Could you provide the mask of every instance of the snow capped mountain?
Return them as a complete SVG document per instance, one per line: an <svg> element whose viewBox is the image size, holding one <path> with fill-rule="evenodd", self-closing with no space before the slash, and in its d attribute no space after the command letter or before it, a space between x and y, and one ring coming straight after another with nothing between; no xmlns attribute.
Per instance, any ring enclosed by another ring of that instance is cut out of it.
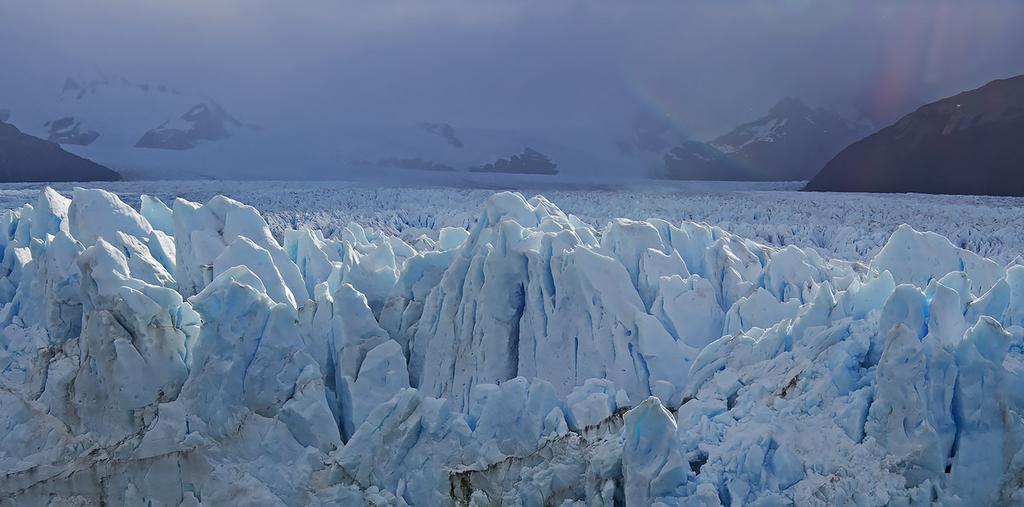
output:
<svg viewBox="0 0 1024 507"><path fill-rule="evenodd" d="M836 153L851 142L867 134L868 130L865 126L846 119L834 112L821 108L812 108L796 98L784 98L769 110L767 115L753 122L744 124L704 145L691 141L671 149L664 157L667 177L681 179L730 180L808 180Z"/></svg>
<svg viewBox="0 0 1024 507"><path fill-rule="evenodd" d="M668 151L664 158L665 167L670 171L674 168L701 168L705 173L692 172L695 174L706 174L707 178L699 178L691 175L692 179L713 179L722 173L711 172L716 168L730 167L733 165L730 158L722 151L710 144L698 141L683 141L677 146ZM696 169L687 169L691 171L696 171Z"/></svg>
<svg viewBox="0 0 1024 507"><path fill-rule="evenodd" d="M263 179L325 179L380 175L385 170L419 171L421 180L447 172L466 179L480 173L513 173L545 178L577 175L592 178L599 175L611 181L659 176L682 179L785 180L807 179L844 144L861 133L861 128L826 110L809 108L797 99L785 99L771 109L768 115L706 144L685 140L667 118L650 112L638 114L626 128L474 128L437 120L396 124L354 120L330 115L268 124L258 128L246 123L248 117L262 117L260 112L234 111L210 98L164 85L141 83L118 76L101 74L87 79L68 78L54 101L14 112L14 121L26 132L61 144L68 150L116 169L133 178L162 178L185 175L220 178Z"/></svg>
<svg viewBox="0 0 1024 507"><path fill-rule="evenodd" d="M901 226L867 263L824 258L811 249L768 246L703 223L618 219L596 229L543 198L503 192L488 198L470 230L449 227L412 244L352 222L332 238L317 230L287 230L279 242L257 209L219 195L201 203L143 197L138 211L105 190L74 188L69 199L45 187L32 204L3 212L0 246L0 503L36 503L334 505L844 505L1017 505L1023 500L1024 420L1022 330L1024 266L1001 264L955 246L942 236Z"/></svg>
<svg viewBox="0 0 1024 507"><path fill-rule="evenodd" d="M44 123L44 126L48 127L48 134L47 139L52 142L60 144L86 146L95 141L99 136L98 132L84 128L79 120L72 116L68 116Z"/></svg>
<svg viewBox="0 0 1024 507"><path fill-rule="evenodd" d="M54 100L13 110L12 121L26 132L62 144L67 150L115 168L133 178L166 178L184 175L230 179L326 179L379 175L391 169L421 171L421 180L440 173L452 173L464 179L480 178L478 168L493 167L489 172L508 172L547 178L558 173L591 177L602 174L617 178L646 176L646 170L634 171L639 158L621 152L615 133L605 129L569 128L471 127L428 118L421 122L395 123L372 119L357 120L335 115L266 122L260 128L247 123L252 118L265 118L265 112L237 110L233 106L196 93L165 85L142 83L119 76L99 73L95 77L67 79Z"/></svg>
<svg viewBox="0 0 1024 507"><path fill-rule="evenodd" d="M993 81L981 87L923 106L890 126L848 147L831 160L808 185L807 190L836 191L907 192L962 194L1024 195L1024 182L1019 175L1024 162L1024 145L1020 141L1024 131L1024 75L1011 78Z"/></svg>
<svg viewBox="0 0 1024 507"><path fill-rule="evenodd" d="M521 174L537 178L596 177L616 181L644 178L661 171L663 152L680 140L662 118L637 116L625 133L619 127L477 127L450 123L441 118L427 118L420 122L390 123L383 119L355 119L334 115L272 120L265 111L249 111L182 88L137 81L111 74L98 73L87 78L67 78L53 100L13 110L12 121L24 131L63 145L66 150L114 168L133 179L196 177L226 179L325 179L378 176L392 170L405 171L394 177L428 180L438 177L475 180L485 173ZM259 117L261 128L246 122Z"/></svg>
<svg viewBox="0 0 1024 507"><path fill-rule="evenodd" d="M157 127L146 132L134 147L180 150L193 149L198 143L219 141L231 137L233 133L242 127L241 122L226 113L222 107L212 102L204 102L194 106L178 118L164 123Z"/></svg>
<svg viewBox="0 0 1024 507"><path fill-rule="evenodd" d="M89 78L67 78L60 92L50 104L39 104L30 111L18 111L16 119L29 130L46 128L45 132L53 141L71 145L120 146L132 146L150 129L167 121L180 116L201 99L164 85L133 82L121 76L99 73ZM66 133L74 129L80 132L91 132L92 140L77 138ZM41 123L32 120L40 117L45 118Z"/></svg>
<svg viewBox="0 0 1024 507"><path fill-rule="evenodd" d="M23 133L14 126L0 121L0 181L8 182L31 181L112 181L120 179L120 175L103 166L65 151L59 145Z"/></svg>
<svg viewBox="0 0 1024 507"><path fill-rule="evenodd" d="M256 157L246 153L251 147L267 141L256 128L244 124L215 102L203 96L183 91L167 85L135 82L124 77L97 72L94 76L83 78L68 78L54 99L14 110L11 120L26 132L62 145L68 151L115 168L134 177L158 177L172 175L202 174L207 171L216 172L231 159L236 166Z"/></svg>
<svg viewBox="0 0 1024 507"><path fill-rule="evenodd" d="M710 143L724 153L735 153L747 148L753 143L774 143L791 134L794 126L786 126L792 119L795 123L801 121L816 125L824 118L831 116L829 112L820 109L815 111L811 109L798 99L786 97L772 107L767 115L753 122L738 126L732 131L714 140Z"/></svg>

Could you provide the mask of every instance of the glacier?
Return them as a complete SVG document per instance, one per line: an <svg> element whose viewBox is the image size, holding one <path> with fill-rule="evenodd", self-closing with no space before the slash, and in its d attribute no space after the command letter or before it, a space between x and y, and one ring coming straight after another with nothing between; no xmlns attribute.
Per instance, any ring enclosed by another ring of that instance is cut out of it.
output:
<svg viewBox="0 0 1024 507"><path fill-rule="evenodd" d="M937 234L900 224L868 259L840 259L792 244L777 246L702 222L612 218L599 227L542 197L502 191L489 196L467 227L435 225L433 234L411 237L353 222L328 230L273 226L257 208L218 194L201 203L142 195L136 208L107 190L76 188L63 194L46 186L28 203L3 211L0 225L0 505L563 505L1012 505L1024 503L1024 267L971 252Z"/></svg>
<svg viewBox="0 0 1024 507"><path fill-rule="evenodd" d="M869 263L898 226L905 223L920 231L932 231L946 237L955 245L1005 265L1021 255L1024 231L1016 225L1024 218L1023 198L911 194L837 194L794 191L800 183L780 184L657 180L646 184L631 184L612 187L569 182L543 184L520 181L503 184L541 194L598 231L615 218L643 220L656 216L674 223L688 221L712 223L739 236L772 246L810 248L827 257ZM447 227L470 230L496 187L478 183L418 183L411 175L378 183L355 181L232 181L228 180L95 182L88 185L116 193L124 202L137 203L145 196L155 198L147 207L155 208L156 200L171 206L178 197L202 204L219 194L257 207L277 240L284 246L284 231L300 229L321 230L326 237L340 237L351 223L396 236L420 250L423 236L436 241L439 229ZM15 209L36 200L41 184L0 184L0 210ZM141 210L153 227L169 235L174 234L149 215L144 201ZM76 183L55 183L51 186L63 195L71 196Z"/></svg>

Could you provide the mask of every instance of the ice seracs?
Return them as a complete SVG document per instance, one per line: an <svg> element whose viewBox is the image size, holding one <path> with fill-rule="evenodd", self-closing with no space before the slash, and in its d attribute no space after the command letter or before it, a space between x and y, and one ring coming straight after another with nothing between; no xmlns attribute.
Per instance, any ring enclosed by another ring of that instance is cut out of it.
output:
<svg viewBox="0 0 1024 507"><path fill-rule="evenodd" d="M221 196L200 204L143 197L139 211L109 192L75 189L69 198L45 188L35 201L0 217L0 505L85 501L162 505L242 503L277 505L779 505L981 505L1022 502L1024 372L1024 265L1001 266L932 234L900 227L869 264L824 258L812 249L771 247L703 223L621 220L596 229L542 198L502 192L489 199L470 230L448 228L412 244L353 222L330 235L314 230L287 230L278 241L257 209Z"/></svg>
<svg viewBox="0 0 1024 507"><path fill-rule="evenodd" d="M650 397L624 415L622 465L623 469L624 497L628 505L653 505L678 498L688 482L689 464L683 460L676 437L677 427L674 419L657 398Z"/></svg>
<svg viewBox="0 0 1024 507"><path fill-rule="evenodd" d="M83 251L77 261L81 273L82 327L78 342L81 365L73 384L75 415L85 431L116 437L139 430L158 403L175 400L189 373L187 346L195 340L199 327L199 318L175 291L132 278L125 255L100 238L97 243Z"/></svg>
<svg viewBox="0 0 1024 507"><path fill-rule="evenodd" d="M203 206L180 199L175 200L173 211L174 225L176 278L183 294L191 296L202 290L213 278L212 267L220 254L239 238L245 238L253 245L267 251L273 261L273 268L277 270L296 302L308 300L308 293L299 270L270 232L269 227L256 209L222 196L216 196ZM222 262L221 270L229 267L227 262Z"/></svg>
<svg viewBox="0 0 1024 507"><path fill-rule="evenodd" d="M974 294L979 295L992 287L1002 275L1003 269L995 262L954 246L949 240L937 234L929 232L919 232L907 225L901 225L893 234L889 241L872 260L872 267L880 271L889 271L897 283L912 283L918 286L925 286L932 278L939 278L951 272L963 271L973 283L972 288Z"/></svg>

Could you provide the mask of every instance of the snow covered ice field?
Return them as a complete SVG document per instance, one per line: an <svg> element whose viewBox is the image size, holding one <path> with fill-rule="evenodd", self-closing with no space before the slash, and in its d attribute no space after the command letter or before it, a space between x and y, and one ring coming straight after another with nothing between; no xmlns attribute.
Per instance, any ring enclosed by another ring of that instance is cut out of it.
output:
<svg viewBox="0 0 1024 507"><path fill-rule="evenodd" d="M655 217L675 222L683 220L709 223L741 236L777 246L815 247L822 255L860 261L872 258L900 223L941 234L958 246L1005 264L1024 252L1024 230L1019 225L1024 217L1024 199L1008 197L814 193L796 192L803 183L684 182L664 181L635 185L602 187L590 185L575 189L572 184L533 188L526 182L510 178L506 183L529 197L539 194L598 229L617 217L639 220ZM497 190L492 189L418 185L401 188L370 182L278 182L212 181L139 181L95 183L88 186L109 189L137 209L141 193L151 195L170 203L176 196L202 203L219 193L258 208L279 241L285 228L318 228L331 237L353 221L411 240L422 234L435 235L442 226L468 227L474 223L485 200ZM0 184L0 211L35 201L41 184ZM75 184L55 184L55 188L68 197ZM416 181L399 172L388 177Z"/></svg>
<svg viewBox="0 0 1024 507"><path fill-rule="evenodd" d="M542 197L482 189L392 188L346 183L131 182L102 185L110 190L0 186L0 504L5 505L466 505L1021 505L1024 495L1024 270L1020 199L911 195L807 194L785 190L722 188L541 189Z"/></svg>

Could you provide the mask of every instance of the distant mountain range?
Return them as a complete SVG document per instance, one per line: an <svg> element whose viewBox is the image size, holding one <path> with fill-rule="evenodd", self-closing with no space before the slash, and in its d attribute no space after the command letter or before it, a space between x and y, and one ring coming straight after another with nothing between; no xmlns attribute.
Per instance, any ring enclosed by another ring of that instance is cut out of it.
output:
<svg viewBox="0 0 1024 507"><path fill-rule="evenodd" d="M507 173L553 175L558 173L556 164L552 163L549 157L527 146L522 153L508 158L499 158L493 163L489 163L482 166L469 169L474 172L492 172Z"/></svg>
<svg viewBox="0 0 1024 507"><path fill-rule="evenodd" d="M755 121L741 125L708 143L693 141L685 141L670 149L664 156L664 176L672 179L705 180L781 181L808 180L832 157L851 142L868 134L870 128L824 108L811 108L799 99L784 98L769 110L768 114Z"/></svg>
<svg viewBox="0 0 1024 507"><path fill-rule="evenodd" d="M171 86L133 81L119 75L97 72L89 77L67 77L51 102L23 105L12 111L0 111L25 132L61 145L68 151L112 167L134 178L210 177L247 179L282 178L327 178L382 169L414 170L428 172L501 172L552 175L559 171L554 167L564 161L583 167L595 167L603 162L610 167L623 167L616 155L613 142L591 133L565 132L549 129L496 129L462 128L439 120L405 124L367 123L328 115L263 128L243 122L245 111L238 115L211 98Z"/></svg>
<svg viewBox="0 0 1024 507"><path fill-rule="evenodd" d="M210 99L186 93L165 85L134 82L116 75L99 74L88 80L67 77L54 104L44 107L52 117L42 123L48 140L68 146L90 146L97 142L109 146L186 150L194 148L201 143L226 140L243 128L243 124Z"/></svg>
<svg viewBox="0 0 1024 507"><path fill-rule="evenodd" d="M328 115L257 127L242 119L267 113L258 111L231 111L210 97L161 84L141 83L116 75L99 73L90 78L67 78L52 103L32 104L5 113L22 131L60 144L68 151L110 167L133 178L211 177L232 179L307 178L325 179L363 173L379 174L381 169L439 173L512 173L542 176L561 174L631 180L651 177L708 180L808 180L837 152L869 131L865 126L826 109L809 107L798 99L783 99L765 115L707 143L688 139L663 115L640 112L628 123L590 128L477 128L455 125L436 118L405 124L375 123Z"/></svg>
<svg viewBox="0 0 1024 507"><path fill-rule="evenodd" d="M807 191L909 192L984 195L1024 195L1024 75L1011 78L993 81L979 88L928 104L905 116L894 124L846 148L832 159L808 184Z"/></svg>
<svg viewBox="0 0 1024 507"><path fill-rule="evenodd" d="M0 182L45 182L68 181L113 181L121 179L119 174L101 165L63 150L58 144L23 133L14 126L0 121Z"/></svg>
<svg viewBox="0 0 1024 507"><path fill-rule="evenodd" d="M186 150L191 149L203 142L213 142L223 140L232 136L235 131L242 128L242 123L224 111L222 107L212 102L204 102L194 106L178 118L164 123L157 127L147 131L135 145L135 147L180 150Z"/></svg>

